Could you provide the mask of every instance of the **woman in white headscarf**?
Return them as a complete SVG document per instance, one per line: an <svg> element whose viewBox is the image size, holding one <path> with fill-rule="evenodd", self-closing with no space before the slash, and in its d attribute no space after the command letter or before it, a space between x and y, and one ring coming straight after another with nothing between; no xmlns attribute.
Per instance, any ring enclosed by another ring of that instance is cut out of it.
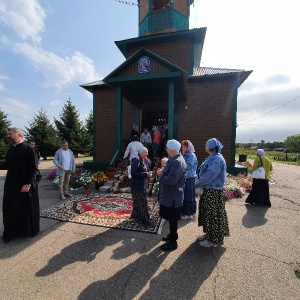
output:
<svg viewBox="0 0 300 300"><path fill-rule="evenodd" d="M229 236L229 229L227 215L225 208L225 200L226 202L224 187L226 180L227 171L226 170L226 163L221 153L223 146L217 139L213 138L206 141L205 150L209 155L201 165L198 178L195 183L196 187L203 187L203 193L200 199L198 221L198 226L203 226L204 234L199 236L197 240L200 240L199 244L204 247L216 247L223 244L225 236Z"/></svg>
<svg viewBox="0 0 300 300"><path fill-rule="evenodd" d="M254 161L253 167L253 171L257 169L258 168L263 166L265 170L265 179L257 179L253 178L252 189L245 202L248 204L257 205L261 205L271 207L269 191L269 182L270 174L273 169L271 160L265 157L265 152L261 149L257 149L256 154L258 155L257 156Z"/></svg>

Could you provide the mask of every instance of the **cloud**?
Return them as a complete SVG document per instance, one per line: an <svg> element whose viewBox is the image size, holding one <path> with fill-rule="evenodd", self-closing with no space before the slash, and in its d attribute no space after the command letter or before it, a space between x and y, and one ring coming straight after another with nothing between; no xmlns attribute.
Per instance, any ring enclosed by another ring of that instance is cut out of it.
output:
<svg viewBox="0 0 300 300"><path fill-rule="evenodd" d="M10 80L10 78L2 74L0 74L0 81L3 80ZM5 89L5 87L3 83L1 81L0 84L0 91L4 91Z"/></svg>
<svg viewBox="0 0 300 300"><path fill-rule="evenodd" d="M48 52L40 47L32 45L28 43L16 43L14 49L14 51L22 54L31 62L35 69L43 74L45 81L41 84L45 87L54 87L59 90L65 86L77 82L81 83L84 82L95 81L99 76L96 72L92 60L77 50L72 54L63 58L52 52Z"/></svg>
<svg viewBox="0 0 300 300"><path fill-rule="evenodd" d="M1 101L1 106L3 106L7 112L15 114L19 114L19 112L22 116L22 113L31 111L30 110L30 106L19 101L15 99L11 98L5 98L5 99Z"/></svg>
<svg viewBox="0 0 300 300"><path fill-rule="evenodd" d="M23 40L30 40L35 43L39 43L41 40L40 33L44 31L45 26L44 21L46 14L42 7L39 4L37 0L26 0L28 1L20 0L2 0L0 3L0 22L5 26L11 28L16 35Z"/></svg>
<svg viewBox="0 0 300 300"><path fill-rule="evenodd" d="M49 105L52 106L61 106L62 105L62 101L57 99L53 99L55 100L50 101Z"/></svg>

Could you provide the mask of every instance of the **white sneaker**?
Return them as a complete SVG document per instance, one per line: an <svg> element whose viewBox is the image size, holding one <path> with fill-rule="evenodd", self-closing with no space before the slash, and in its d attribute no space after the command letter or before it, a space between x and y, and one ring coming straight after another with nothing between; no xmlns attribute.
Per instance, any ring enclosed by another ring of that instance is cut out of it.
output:
<svg viewBox="0 0 300 300"><path fill-rule="evenodd" d="M66 197L62 194L60 195L61 199L62 200L66 200Z"/></svg>
<svg viewBox="0 0 300 300"><path fill-rule="evenodd" d="M186 220L184 221L188 220L192 220L193 219L193 215L188 216L186 215L182 215L181 220Z"/></svg>
<svg viewBox="0 0 300 300"><path fill-rule="evenodd" d="M206 240L202 241L200 241L199 244L200 246L205 247L218 247L218 244L214 244L210 242L209 242Z"/></svg>
<svg viewBox="0 0 300 300"><path fill-rule="evenodd" d="M200 235L196 238L200 241L203 241L207 239L207 238L206 234L202 234L204 235Z"/></svg>

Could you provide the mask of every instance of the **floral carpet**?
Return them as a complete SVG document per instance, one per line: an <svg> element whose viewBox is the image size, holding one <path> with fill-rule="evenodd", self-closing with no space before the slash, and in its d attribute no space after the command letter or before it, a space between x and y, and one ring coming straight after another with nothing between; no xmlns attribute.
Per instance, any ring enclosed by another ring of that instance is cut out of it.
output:
<svg viewBox="0 0 300 300"><path fill-rule="evenodd" d="M130 218L133 203L131 198L131 194L127 193L119 194L107 194L96 193L88 195L78 195L68 199L63 202L58 204L51 208L41 211L40 216L43 217L83 224L128 230L152 233L157 233L160 225L159 208L156 198L148 197L148 209L151 221L149 225L141 224Z"/></svg>

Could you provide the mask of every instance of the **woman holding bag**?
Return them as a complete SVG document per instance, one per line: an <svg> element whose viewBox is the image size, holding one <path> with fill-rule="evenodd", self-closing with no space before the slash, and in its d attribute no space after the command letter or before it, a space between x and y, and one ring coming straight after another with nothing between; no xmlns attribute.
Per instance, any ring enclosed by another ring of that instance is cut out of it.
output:
<svg viewBox="0 0 300 300"><path fill-rule="evenodd" d="M261 149L257 149L256 153L257 155L254 162L253 167L253 171L261 167L263 167L265 171L265 178L263 179L259 179L253 178L252 188L251 191L246 200L245 203L254 205L259 205L271 207L269 191L269 180L271 171L273 170L272 163L269 159L265 157L265 152Z"/></svg>

